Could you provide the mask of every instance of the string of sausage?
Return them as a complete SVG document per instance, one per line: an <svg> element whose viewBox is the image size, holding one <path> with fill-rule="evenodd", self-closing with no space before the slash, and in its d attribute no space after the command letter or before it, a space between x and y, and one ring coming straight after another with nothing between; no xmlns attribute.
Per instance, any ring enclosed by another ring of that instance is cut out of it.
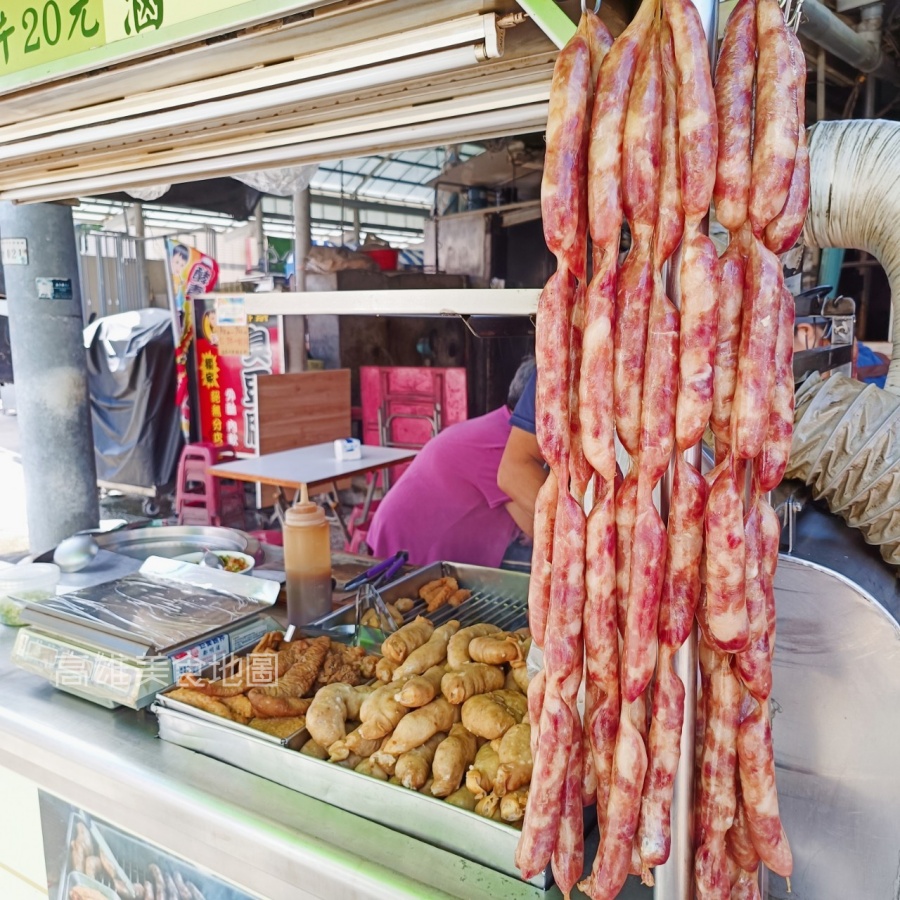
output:
<svg viewBox="0 0 900 900"><path fill-rule="evenodd" d="M588 294L594 299L590 343L586 338L582 380L583 389L590 392L590 402L582 404L582 415L594 442L588 456L597 472L595 504L589 520L588 597L585 614L588 679L586 687L586 725L596 773L596 801L603 838L590 875L579 887L593 897L614 897L628 874L646 761L646 749L639 725L645 703L620 702L617 633L625 618L616 610L623 605L628 591L620 585L623 569L618 542L627 531L620 503L625 500L625 519L635 507L627 501L637 480L633 474L616 490L616 465L612 438L616 411L602 401L611 396L618 397L621 353L620 302L626 291L640 306L647 294L634 291L633 275L616 271L620 225L625 207L622 173L625 138L630 110L631 85L655 14L656 4L647 2L611 48L601 67L592 122L592 137L589 158L589 204L591 235L594 246L594 274ZM644 243L648 267L651 244ZM630 451L638 449L632 439Z"/></svg>
<svg viewBox="0 0 900 900"><path fill-rule="evenodd" d="M716 80L717 109L723 128L715 192L717 217L731 233L731 244L722 259L722 297L715 363L712 426L716 439L717 472L712 483L706 517L707 569L705 601L701 616L704 638L722 654L733 652L733 670L743 694L734 742L738 777L721 781L718 798L698 790L696 813L699 820L715 821L712 810L731 811L731 817L720 816L716 828L700 835L696 872L698 897L758 897L755 875L760 859L780 874L791 874L791 853L779 819L767 701L772 688L771 662L774 649L774 578L781 524L764 495L781 481L790 449L793 414L793 297L783 286L781 265L775 254L789 249L799 236L808 203L808 155L803 127L805 96L805 60L796 37L786 26L776 0L739 0L726 27ZM747 470L752 473L752 493L745 513L743 506ZM756 111L753 117L754 75L756 83ZM715 705L711 686L706 705Z"/></svg>
<svg viewBox="0 0 900 900"><path fill-rule="evenodd" d="M557 258L558 268L541 295L536 332L536 438L552 473L537 499L535 557L542 571L529 599L536 604L530 612L534 639L544 649L544 672L535 689L529 691L529 708L534 720L534 777L515 862L528 879L551 863L558 886L568 894L583 869L581 722L575 701L583 674L583 637L585 522L581 501L590 473L583 451L578 408L578 385L585 312L587 157L592 87L592 47L596 53L597 29L585 15L575 35L559 54L553 75L541 206L547 245ZM550 513L555 493L555 515Z"/></svg>
<svg viewBox="0 0 900 900"><path fill-rule="evenodd" d="M554 69L546 137L547 148L541 190L541 205L545 242L557 259L558 268L545 287L538 304L535 351L537 367L535 411L536 437L542 454L551 471L536 501L533 564L533 571L529 592L529 622L535 642L543 647L550 600L554 522L560 491L567 492L571 421L570 371L571 365L570 325L576 298L576 276L585 270L586 246L578 211L585 199L587 101L590 82L590 45L580 29L558 56ZM565 478L559 478L564 460L566 464Z"/></svg>
<svg viewBox="0 0 900 900"><path fill-rule="evenodd" d="M596 472L594 505L587 523L587 594L584 618L587 671L585 698L585 735L592 762L598 820L602 829L605 825L620 711L617 622L616 558L616 466L614 446L614 331L618 252L623 206L620 172L630 85L639 54L639 28L626 29L603 61L599 71L592 121L589 155L589 222L594 251L593 277L589 287L589 311L582 375L582 418L586 453Z"/></svg>
<svg viewBox="0 0 900 900"><path fill-rule="evenodd" d="M792 313L773 251L796 237L805 203L796 46L773 0L740 0L733 17L746 26L721 74L742 117L736 138L728 132L716 170L717 122L705 43L700 17L689 0L664 0L665 22L660 30L656 0L647 0L595 72L610 43L594 18L585 16L555 69L542 200L548 244L559 265L542 296L538 316L537 437L552 472L538 498L531 619L536 642L544 647L545 669L529 692L536 774L516 861L528 878L551 862L564 893L575 883L582 861L581 802L596 797L603 836L590 877L581 886L593 897L614 897L631 867L645 876L669 854L671 793L683 719L684 691L671 660L689 632L700 592L700 556L705 537L707 578L700 615L705 642L704 735L698 796L698 895L733 887L736 896L752 896L753 855L789 871L789 850L773 806L774 769L765 703L771 689L777 520L762 493L781 476L789 447L792 394L789 386ZM681 452L697 442L711 418L719 457L704 515L706 484L678 452L668 534L649 498L675 447ZM710 241L699 231L714 185L733 238L722 264L721 320L718 264ZM680 237L684 215L681 322L662 289L661 268ZM617 483L612 439L613 425L636 465ZM584 733L574 705L581 672L582 638L588 651ZM633 246L621 271L616 266L622 212L632 228ZM585 291L585 220L594 243L593 278ZM586 524L579 502L592 476L595 501ZM657 677L648 739L645 694L656 665ZM754 498L744 519L742 490L748 471L754 476ZM749 152L754 68L758 84L753 154ZM596 81L590 148L584 144L586 115ZM730 845L742 859L729 863ZM623 637L621 665L616 631Z"/></svg>
<svg viewBox="0 0 900 900"><path fill-rule="evenodd" d="M597 778L590 737L586 741L576 701L584 670L584 627L592 624L586 613L588 580L585 576L586 544L586 523L582 508L585 489L593 473L584 445L583 431L580 420L580 388L584 330L590 321L585 285L582 280L572 328L571 381L572 410L570 421L572 448L572 492L578 502L569 506L572 529L567 539L567 551L579 559L574 565L572 588L573 601L561 617L561 627L567 628L569 654L560 660L560 671L569 672L563 696L573 725L562 802L560 825L551 861L555 882L567 897L581 876L584 863L583 819L583 794ZM612 44L611 34L595 14L584 12L578 29L587 37L591 70L588 104L590 110L602 61ZM583 192L577 215L586 234L589 217L587 198L587 161L582 176ZM588 156L589 130L586 130L585 160ZM557 642L554 634L551 647Z"/></svg>
<svg viewBox="0 0 900 900"><path fill-rule="evenodd" d="M673 667L675 653L689 636L700 592L699 572L703 542L703 516L707 488L699 472L686 462L683 452L698 441L709 417L716 309L716 260L714 248L698 228L708 206L715 172L716 118L702 25L692 5L667 4L662 46L671 119L664 145L679 148L675 157L681 177L681 203L684 209L686 236L680 273L682 301L680 353L676 350L680 378L673 436L678 450L670 505L665 572L659 618L659 651L649 741L649 767L643 791L638 840L644 882L652 885L651 868L667 860L671 845L670 813L684 717L685 690ZM689 90L680 88L693 65ZM669 37L669 21L674 33Z"/></svg>
<svg viewBox="0 0 900 900"><path fill-rule="evenodd" d="M618 159L623 138L624 102L618 101L622 92L608 80L621 78L622 70L617 61L623 45L616 44L615 56L605 65L600 65L613 44L606 27L603 34L597 29L596 52L592 52L592 62L597 68L588 161L588 215L593 248L593 275L587 291L586 320L580 386L580 413L584 453L595 472L594 503L587 520L585 585L586 591L583 623L586 662L582 799L585 805L596 802L601 828L604 822L619 709L615 576L615 472L613 392L613 322L621 201L616 173L609 173L606 159ZM601 133L596 126L598 119L612 124Z"/></svg>

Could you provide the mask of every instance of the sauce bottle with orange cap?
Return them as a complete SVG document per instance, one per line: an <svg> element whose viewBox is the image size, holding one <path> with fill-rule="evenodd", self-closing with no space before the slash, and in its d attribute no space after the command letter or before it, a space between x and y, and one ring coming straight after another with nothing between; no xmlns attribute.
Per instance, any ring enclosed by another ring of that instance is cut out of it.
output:
<svg viewBox="0 0 900 900"><path fill-rule="evenodd" d="M301 500L285 512L283 534L284 558L287 581L287 611L289 624L299 627L330 612L332 608L332 590L330 529L323 509L309 499L307 487L304 483L301 487Z"/></svg>

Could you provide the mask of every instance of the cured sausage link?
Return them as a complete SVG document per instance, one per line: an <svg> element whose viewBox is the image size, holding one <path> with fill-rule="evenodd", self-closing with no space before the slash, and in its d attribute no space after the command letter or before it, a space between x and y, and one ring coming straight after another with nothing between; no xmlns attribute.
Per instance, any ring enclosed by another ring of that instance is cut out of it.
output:
<svg viewBox="0 0 900 900"><path fill-rule="evenodd" d="M739 652L747 647L750 637L744 585L745 551L742 497L735 474L733 461L721 470L711 487L707 503L705 521L706 563L705 622L708 638L721 653Z"/></svg>
<svg viewBox="0 0 900 900"><path fill-rule="evenodd" d="M677 88L677 105L679 125L679 148L681 172L683 208L687 222L699 222L707 214L715 181L718 150L718 128L715 99L710 70L707 43L699 13L691 0L664 0L664 12L671 28L678 81Z"/></svg>
<svg viewBox="0 0 900 900"><path fill-rule="evenodd" d="M614 330L616 279L616 260L614 254L605 256L601 253L595 253L594 273L587 291L587 323L584 334L584 343L579 390L579 409L582 443L585 455L597 474L611 484L615 477L616 467L614 440L615 417L613 396L614 362Z"/></svg>
<svg viewBox="0 0 900 900"><path fill-rule="evenodd" d="M678 379L679 316L674 306L666 296L659 273L654 277L653 296L646 345L646 366L643 389L643 408L641 414L640 449L639 465L641 474L654 487L667 469L675 442L675 409Z"/></svg>
<svg viewBox="0 0 900 900"><path fill-rule="evenodd" d="M626 702L622 704L616 744L606 823L590 876L578 887L594 900L613 900L618 894L628 875L632 856L632 849L640 811L640 797L647 766L647 755L643 737L634 722L632 705Z"/></svg>
<svg viewBox="0 0 900 900"><path fill-rule="evenodd" d="M756 0L740 0L732 12L726 25L715 74L715 93L719 130L718 154L714 195L717 219L730 232L735 233L747 221L751 174L751 136L753 128L753 86L756 64Z"/></svg>
<svg viewBox="0 0 900 900"><path fill-rule="evenodd" d="M761 505L763 501L759 498L753 505L744 523L745 563L744 577L746 605L750 630L749 644L746 649L735 656L735 669L744 685L753 696L762 701L768 698L772 685L771 657L769 643L764 578L762 570L762 556L763 546Z"/></svg>
<svg viewBox="0 0 900 900"><path fill-rule="evenodd" d="M541 205L545 241L550 250L557 258L559 265L579 277L586 269L586 244L583 223L579 221L578 210L586 208L586 177L590 113L588 107L591 72L590 48L586 37L580 29L558 54L551 82L544 166L541 188Z"/></svg>
<svg viewBox="0 0 900 900"><path fill-rule="evenodd" d="M690 634L701 591L700 565L703 548L704 515L708 493L706 480L678 454L675 460L675 469L669 514L666 568L660 609L659 632L660 643L677 649L687 640Z"/></svg>
<svg viewBox="0 0 900 900"><path fill-rule="evenodd" d="M582 500L593 473L592 467L586 458L580 414L580 380L584 348L584 336L586 316L586 285L584 281L580 281L577 286L573 308L569 338L569 368L570 378L568 402L569 455L569 467L571 478L570 488L576 499Z"/></svg>
<svg viewBox="0 0 900 900"><path fill-rule="evenodd" d="M639 483L631 568L621 666L622 701L635 702L646 689L652 677L657 655L657 634L660 599L665 568L666 542L666 529L650 497L650 487L641 476Z"/></svg>
<svg viewBox="0 0 900 900"><path fill-rule="evenodd" d="M718 331L714 357L712 406L710 417L710 427L718 442L730 445L732 408L737 376L741 331L742 306L746 266L746 259L739 237L734 237L719 261L720 280L719 287Z"/></svg>
<svg viewBox="0 0 900 900"><path fill-rule="evenodd" d="M774 595L774 578L777 565L781 531L781 522L777 513L767 501L763 500L760 503L762 544L761 551L761 573L766 600L767 628L768 626L770 654L774 654L776 631L776 625Z"/></svg>
<svg viewBox="0 0 900 900"><path fill-rule="evenodd" d="M595 502L587 521L585 574L586 594L584 613L584 633L586 665L586 686L585 735L592 759L596 782L596 805L599 825L604 826L607 808L614 750L620 710L618 632L617 627L615 502L612 484L601 484L598 479Z"/></svg>
<svg viewBox="0 0 900 900"><path fill-rule="evenodd" d="M752 459L760 454L768 429L772 390L774 383L774 361L783 283L780 261L757 238L750 240L748 265L746 269L742 329L736 386L732 409L732 448L739 459Z"/></svg>
<svg viewBox="0 0 900 900"><path fill-rule="evenodd" d="M810 169L808 143L805 125L806 79L806 59L798 38L789 28L787 34L790 43L794 74L797 83L798 141L791 180L785 205L777 216L765 227L765 245L777 255L784 253L795 244L803 228L809 204L810 186Z"/></svg>
<svg viewBox="0 0 900 900"><path fill-rule="evenodd" d="M641 416L648 324L653 293L652 255L654 230L658 208L660 176L660 143L662 123L662 95L660 51L656 29L648 27L638 64L637 74L630 95L625 125L622 161L622 192L623 210L631 228L632 246L618 279L615 329L614 386L617 431L624 446L633 457L637 457L640 444Z"/></svg>
<svg viewBox="0 0 900 900"><path fill-rule="evenodd" d="M756 87L756 104L750 190L749 214L754 233L760 235L783 208L787 199L798 145L799 129L797 97L798 91L797 78L788 31L777 0L757 0L757 29L758 51Z"/></svg>
<svg viewBox="0 0 900 900"><path fill-rule="evenodd" d="M784 877L790 876L793 866L792 854L779 817L772 738L767 703L754 703L750 711L741 722L737 737L737 749L741 788L750 835L754 846L763 863L774 872Z"/></svg>
<svg viewBox="0 0 900 900"><path fill-rule="evenodd" d="M566 898L582 874L584 863L584 835L583 808L581 800L582 770L582 755L581 724L576 715L573 720L575 736L571 745L570 754L565 778L560 825L551 861L554 880Z"/></svg>
<svg viewBox="0 0 900 900"><path fill-rule="evenodd" d="M783 287L781 297L774 357L775 375L770 408L767 434L756 467L756 476L761 491L772 491L782 480L790 455L793 430L794 396L793 363L793 343L795 312L794 298L789 289Z"/></svg>
<svg viewBox="0 0 900 900"><path fill-rule="evenodd" d="M681 197L681 168L678 147L679 132L676 83L677 73L671 29L667 19L663 18L660 23L660 53L663 82L659 200L659 209L654 240L654 268L657 273L675 251L682 238L685 218Z"/></svg>
<svg viewBox="0 0 900 900"><path fill-rule="evenodd" d="M583 673L583 645L582 618L584 602L585 517L580 505L566 492L560 492L553 546L554 572L544 654L544 691L531 787L532 801L527 805L522 834L517 848L516 863L527 880L547 867L553 854L563 812L566 776L572 742L581 743L580 724L577 720L576 699ZM569 866L569 861L557 858L561 867ZM580 804L581 791L579 771L578 800Z"/></svg>
<svg viewBox="0 0 900 900"><path fill-rule="evenodd" d="M689 222L685 230L685 237L682 248L681 279L682 302L681 310L679 375L676 421L676 439L679 449L686 450L699 441L708 422L712 408L714 363L718 334L718 305L719 267L715 247L707 236L701 233L697 224Z"/></svg>
<svg viewBox="0 0 900 900"><path fill-rule="evenodd" d="M759 865L760 859L753 845L748 826L742 797L739 792L737 799L737 803L734 821L726 836L726 848L730 858L734 860L736 864L746 871L755 871Z"/></svg>
<svg viewBox="0 0 900 900"><path fill-rule="evenodd" d="M549 613L552 567L552 549L558 499L558 484L555 473L551 470L538 493L535 506L535 519L532 558L532 569L529 583L528 604L529 626L533 640L540 647L544 647L547 617Z"/></svg>
<svg viewBox="0 0 900 900"><path fill-rule="evenodd" d="M590 233L594 246L606 254L617 255L622 217L622 193L621 170L625 123L629 97L639 55L655 10L650 3L643 3L633 19L614 43L602 62L595 92L596 99L592 109L591 130L588 157L588 201Z"/></svg>
<svg viewBox="0 0 900 900"><path fill-rule="evenodd" d="M641 408L649 316L653 293L653 280L651 233L645 226L640 226L637 234L633 234L634 243L619 272L616 290L616 308L614 334L614 394L616 430L620 441L632 457L637 459L640 449Z"/></svg>
<svg viewBox="0 0 900 900"><path fill-rule="evenodd" d="M731 887L725 845L725 836L733 821L736 807L736 738L740 714L741 692L740 684L732 672L728 655L710 654L708 648L706 665L710 668L706 729L699 773L698 796L695 814L698 837L698 847L695 859L695 880L697 897L701 899L729 897Z"/></svg>
<svg viewBox="0 0 900 900"><path fill-rule="evenodd" d="M673 668L674 649L670 646L661 645L653 695L652 714L648 745L649 764L644 784L638 833L638 844L641 860L641 877L645 884L654 884L649 869L663 863L668 859L671 847L671 809L675 778L680 758L680 741L684 718L685 687Z"/></svg>
<svg viewBox="0 0 900 900"><path fill-rule="evenodd" d="M625 477L616 493L616 591L618 615L618 625L620 633L625 634L627 603L630 587L634 533L637 510L638 478L637 469L633 468Z"/></svg>
<svg viewBox="0 0 900 900"><path fill-rule="evenodd" d="M561 268L548 281L539 300L537 317L535 351L536 361L536 437L545 462L558 474L564 459L568 461L570 424L569 419L570 321L576 294L576 280L568 270ZM567 489L569 484L560 482L560 489Z"/></svg>

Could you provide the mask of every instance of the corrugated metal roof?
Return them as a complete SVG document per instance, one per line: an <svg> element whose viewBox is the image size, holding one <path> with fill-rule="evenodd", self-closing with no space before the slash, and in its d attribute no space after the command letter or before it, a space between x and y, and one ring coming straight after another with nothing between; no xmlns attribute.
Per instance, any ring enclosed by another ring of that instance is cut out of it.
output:
<svg viewBox="0 0 900 900"><path fill-rule="evenodd" d="M440 174L447 159L447 151L442 147L423 150L404 151L378 156L369 156L320 166L310 186L319 192L354 198L427 207L433 206L434 191L427 184ZM456 161L463 161L482 152L482 146L465 144L456 149Z"/></svg>

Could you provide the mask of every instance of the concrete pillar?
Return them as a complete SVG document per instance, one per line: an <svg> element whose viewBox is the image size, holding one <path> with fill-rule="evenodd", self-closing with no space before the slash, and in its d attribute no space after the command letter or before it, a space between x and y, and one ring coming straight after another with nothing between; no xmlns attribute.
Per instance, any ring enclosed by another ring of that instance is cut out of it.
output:
<svg viewBox="0 0 900 900"><path fill-rule="evenodd" d="M16 391L22 463L24 471L29 542L32 553L36 555L51 549L62 539L78 531L97 527L99 519L94 447L91 424L76 246L71 207L54 204L18 205L0 201L0 237L5 240L18 238L27 241L27 265L4 265Z"/></svg>
<svg viewBox="0 0 900 900"><path fill-rule="evenodd" d="M303 292L306 288L305 267L311 244L311 223L310 192L308 187L293 193L293 206L295 234L294 239L294 291ZM306 330L306 317L302 315L286 317L284 321L285 337L288 359L288 371L293 372L304 371L307 367Z"/></svg>
<svg viewBox="0 0 900 900"><path fill-rule="evenodd" d="M264 228L263 205L263 199L261 196L254 211L254 235L256 260L253 268L263 272L268 272L268 260L267 243Z"/></svg>
<svg viewBox="0 0 900 900"><path fill-rule="evenodd" d="M301 292L305 290L305 268L311 245L311 219L310 196L309 188L294 192L293 199L293 205L295 232L294 249L295 273L295 290Z"/></svg>
<svg viewBox="0 0 900 900"><path fill-rule="evenodd" d="M136 277L138 289L138 309L152 306L151 286L146 264L145 239L145 223L143 215L143 205L139 201L130 204L125 217L135 238L135 258L137 273Z"/></svg>

